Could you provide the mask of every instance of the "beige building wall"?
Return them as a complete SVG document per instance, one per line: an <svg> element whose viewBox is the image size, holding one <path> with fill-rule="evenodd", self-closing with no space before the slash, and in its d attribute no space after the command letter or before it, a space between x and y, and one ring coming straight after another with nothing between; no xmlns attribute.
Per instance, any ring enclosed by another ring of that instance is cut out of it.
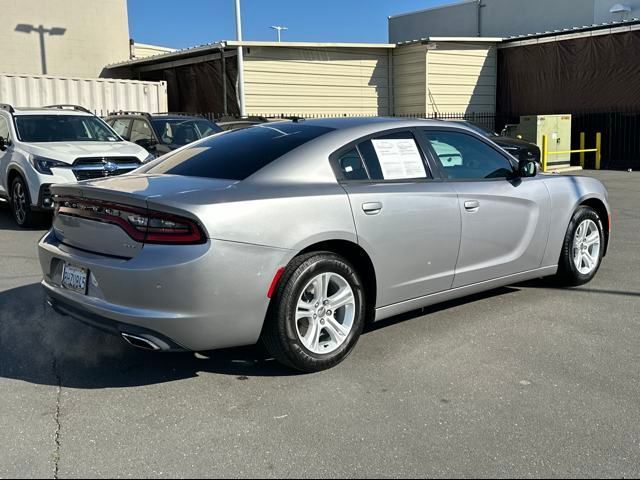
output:
<svg viewBox="0 0 640 480"><path fill-rule="evenodd" d="M496 100L497 66L497 49L495 44L460 42L431 42L398 46L394 51L393 58L394 94L394 110L396 115L429 115L451 113L494 113Z"/></svg>
<svg viewBox="0 0 640 480"><path fill-rule="evenodd" d="M138 43L136 42L131 45L133 59L137 59L146 58L158 55L174 52L176 51L176 49L154 45L144 44Z"/></svg>
<svg viewBox="0 0 640 480"><path fill-rule="evenodd" d="M497 48L495 44L454 43L438 42L427 46L427 114L444 113L495 113L496 99L497 67Z"/></svg>
<svg viewBox="0 0 640 480"><path fill-rule="evenodd" d="M105 66L112 63L123 61L129 59L129 38L127 8L126 0L0 0L0 43L3 47L0 65L0 73L13 73L39 75L43 74L91 78L98 77ZM45 55L41 55L40 34L32 30L41 27L49 31L56 29L52 32L45 32L43 36Z"/></svg>
<svg viewBox="0 0 640 480"><path fill-rule="evenodd" d="M336 115L340 114L359 115L389 115L389 49L379 48L327 48L247 47L245 51L245 95L248 114L275 114Z"/></svg>
<svg viewBox="0 0 640 480"><path fill-rule="evenodd" d="M421 44L413 44L415 45L400 46L395 49L393 53L393 75L394 97L394 110L396 115L416 115L425 114L427 110L427 73L426 69L427 49L425 45Z"/></svg>

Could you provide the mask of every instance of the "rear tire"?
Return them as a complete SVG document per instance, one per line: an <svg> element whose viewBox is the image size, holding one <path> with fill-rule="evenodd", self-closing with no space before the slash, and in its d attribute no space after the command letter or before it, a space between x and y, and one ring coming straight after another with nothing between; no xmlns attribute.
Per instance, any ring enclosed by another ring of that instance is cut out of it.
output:
<svg viewBox="0 0 640 480"><path fill-rule="evenodd" d="M581 206L574 213L567 230L563 245L556 278L560 284L567 286L578 286L590 282L595 276L600 267L605 249L605 240L603 224L597 212L588 206Z"/></svg>
<svg viewBox="0 0 640 480"><path fill-rule="evenodd" d="M30 228L36 225L39 219L39 217L31 210L31 200L28 188L25 182L21 176L16 176L11 185L11 208L14 219L20 228Z"/></svg>
<svg viewBox="0 0 640 480"><path fill-rule="evenodd" d="M262 336L262 341L268 352L281 363L297 370L309 373L331 368L342 362L353 350L364 328L366 313L364 288L358 273L349 262L340 256L330 252L315 252L298 257L291 262L282 276L270 306Z"/></svg>

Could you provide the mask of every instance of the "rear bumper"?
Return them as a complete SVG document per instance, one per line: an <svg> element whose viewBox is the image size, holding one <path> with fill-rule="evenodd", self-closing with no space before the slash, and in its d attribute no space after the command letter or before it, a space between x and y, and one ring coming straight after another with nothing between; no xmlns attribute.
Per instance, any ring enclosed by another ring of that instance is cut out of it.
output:
<svg viewBox="0 0 640 480"><path fill-rule="evenodd" d="M274 273L292 257L289 251L253 245L213 240L204 245L190 246L146 246L133 258L129 260L102 256L75 249L61 243L50 231L39 243L39 255L44 278L42 284L54 307L60 311L92 326L117 334L125 333L146 335L163 341L168 346L162 350L188 350L199 351L255 344L259 338L268 306L267 292ZM88 269L89 273L87 296L61 287L62 266L65 262Z"/></svg>
<svg viewBox="0 0 640 480"><path fill-rule="evenodd" d="M57 313L71 317L85 324L107 333L118 336L129 335L133 335L146 339L158 348L158 350L165 352L176 352L185 351L186 349L172 340L158 332L137 326L123 323L98 315L70 302L52 288L43 282L43 286L48 294L48 303Z"/></svg>

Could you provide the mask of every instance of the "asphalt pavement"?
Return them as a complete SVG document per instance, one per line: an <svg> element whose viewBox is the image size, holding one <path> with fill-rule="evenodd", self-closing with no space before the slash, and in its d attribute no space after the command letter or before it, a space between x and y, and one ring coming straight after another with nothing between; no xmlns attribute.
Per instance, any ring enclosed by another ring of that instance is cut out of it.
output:
<svg viewBox="0 0 640 480"><path fill-rule="evenodd" d="M133 350L118 340L54 313L47 307L39 285L40 269L35 248L43 230L22 231L13 226L7 207L0 207L0 478L21 477L425 477L639 477L640 467L640 173L604 172L593 174L607 183L613 210L613 241L597 278L585 287L558 290L543 280L516 285L391 319L368 329L350 359L331 371L299 376L270 360L256 347L205 354L155 354Z"/></svg>

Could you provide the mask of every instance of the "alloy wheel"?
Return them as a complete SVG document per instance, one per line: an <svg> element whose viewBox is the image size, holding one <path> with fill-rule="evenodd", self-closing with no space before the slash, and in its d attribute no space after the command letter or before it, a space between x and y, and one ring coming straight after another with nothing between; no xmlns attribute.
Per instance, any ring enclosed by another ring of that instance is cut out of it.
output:
<svg viewBox="0 0 640 480"><path fill-rule="evenodd" d="M17 222L21 225L26 221L27 213L27 205L26 194L22 182L19 181L14 184L12 200L13 209L15 217Z"/></svg>
<svg viewBox="0 0 640 480"><path fill-rule="evenodd" d="M342 276L331 272L316 275L303 289L297 304L295 321L298 337L306 349L315 354L329 354L340 348L348 338L354 326L356 307L356 300L352 287Z"/></svg>
<svg viewBox="0 0 640 480"><path fill-rule="evenodd" d="M583 275L589 275L597 268L600 255L601 241L601 236L599 228L594 221L589 218L580 223L576 231L574 238L572 251L574 263L579 273Z"/></svg>

